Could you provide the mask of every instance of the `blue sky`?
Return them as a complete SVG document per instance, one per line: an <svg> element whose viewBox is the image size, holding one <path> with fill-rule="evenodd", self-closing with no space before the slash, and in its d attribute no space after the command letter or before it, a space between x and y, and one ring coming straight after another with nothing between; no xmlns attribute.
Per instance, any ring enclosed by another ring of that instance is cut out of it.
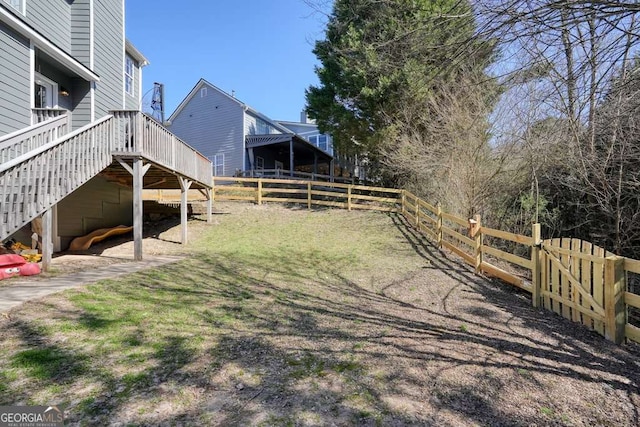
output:
<svg viewBox="0 0 640 427"><path fill-rule="evenodd" d="M227 92L234 90L237 98L273 119L298 120L304 104L304 90L311 84L318 84L313 66L318 63L312 52L314 40L323 38L324 17L312 9L302 0L249 0L239 1L217 0L186 0L179 2L164 0L126 0L126 36L152 63L143 70L143 94L153 87L153 81L165 84L165 110L168 117L201 77Z"/></svg>

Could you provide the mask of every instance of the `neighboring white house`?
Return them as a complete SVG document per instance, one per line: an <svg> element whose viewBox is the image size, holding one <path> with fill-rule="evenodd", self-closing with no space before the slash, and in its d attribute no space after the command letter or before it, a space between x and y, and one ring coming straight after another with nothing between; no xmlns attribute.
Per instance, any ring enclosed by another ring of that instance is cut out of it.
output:
<svg viewBox="0 0 640 427"><path fill-rule="evenodd" d="M292 174L296 171L331 174L333 158L330 150L322 150L308 139L314 135L299 134L297 127L287 126L271 119L205 80L201 78L169 118L166 124L168 129L209 158L213 164L213 174L219 176L231 176L241 174L252 174L268 170L283 170L284 174Z"/></svg>

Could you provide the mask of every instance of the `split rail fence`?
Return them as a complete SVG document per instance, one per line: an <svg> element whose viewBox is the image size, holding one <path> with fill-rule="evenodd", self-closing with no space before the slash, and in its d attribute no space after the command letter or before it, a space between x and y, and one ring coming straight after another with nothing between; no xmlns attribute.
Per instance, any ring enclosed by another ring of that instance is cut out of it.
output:
<svg viewBox="0 0 640 427"><path fill-rule="evenodd" d="M314 205L352 210L361 209L400 213L419 232L433 240L435 244L456 254L473 267L477 273L497 278L530 294L533 306L544 308L595 331L616 343L621 343L626 339L640 342L640 284L633 291L632 283L640 281L640 261L615 255L588 242L573 238L541 239L540 224L533 224L530 237L483 226L480 216L468 219L444 212L438 204L433 205L405 190L336 183L301 180L228 177L214 177L213 199L217 201L249 201L259 204L270 202L306 205L310 210Z"/></svg>

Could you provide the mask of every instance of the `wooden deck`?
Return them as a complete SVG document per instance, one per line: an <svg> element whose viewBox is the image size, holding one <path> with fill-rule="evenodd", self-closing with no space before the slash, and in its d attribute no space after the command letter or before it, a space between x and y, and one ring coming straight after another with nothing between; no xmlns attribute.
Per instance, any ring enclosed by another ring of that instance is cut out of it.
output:
<svg viewBox="0 0 640 427"><path fill-rule="evenodd" d="M209 190L212 186L211 176L212 162L172 134L150 117L138 111L115 111L110 114L73 132L67 133L68 119L66 115L50 118L19 132L0 138L0 211L2 218L0 225L0 241L6 238L38 216L45 214L53 206L100 172L135 188L134 192L146 186L153 188L189 188ZM133 175L134 168L137 172L138 182Z"/></svg>

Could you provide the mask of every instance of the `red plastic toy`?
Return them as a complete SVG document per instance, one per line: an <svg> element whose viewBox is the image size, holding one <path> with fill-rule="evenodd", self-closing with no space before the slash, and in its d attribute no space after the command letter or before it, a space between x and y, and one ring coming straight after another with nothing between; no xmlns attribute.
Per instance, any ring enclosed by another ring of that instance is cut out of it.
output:
<svg viewBox="0 0 640 427"><path fill-rule="evenodd" d="M24 258L19 255L13 254L4 254L0 256L0 280L19 275L26 276L39 274L41 272L40 267L37 263L28 263Z"/></svg>

